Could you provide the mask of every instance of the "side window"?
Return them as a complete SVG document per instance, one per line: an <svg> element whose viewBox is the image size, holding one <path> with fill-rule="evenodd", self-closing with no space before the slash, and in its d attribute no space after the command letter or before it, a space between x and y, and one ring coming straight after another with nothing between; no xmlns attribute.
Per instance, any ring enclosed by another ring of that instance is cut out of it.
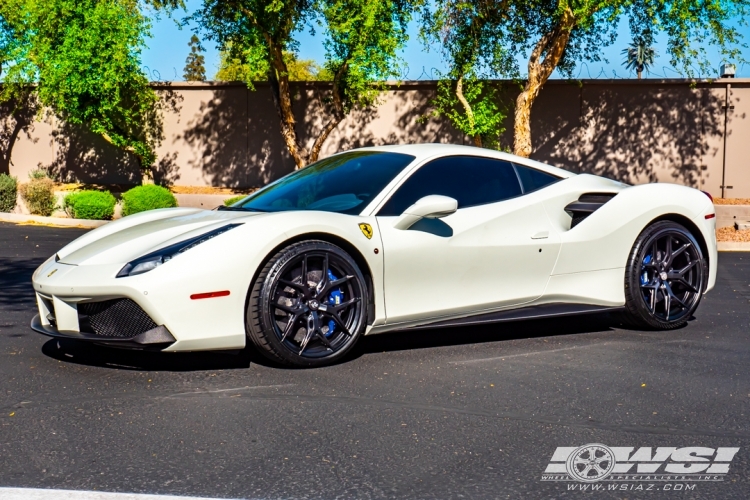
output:
<svg viewBox="0 0 750 500"><path fill-rule="evenodd" d="M452 156L435 160L421 167L402 184L381 209L377 215L382 216L397 216L422 197L430 195L442 195L451 197L457 200L459 209L474 206L496 202L521 195L522 191L512 164L505 161L469 156Z"/></svg>
<svg viewBox="0 0 750 500"><path fill-rule="evenodd" d="M528 167L517 164L514 164L518 173L520 179L523 186L524 193L528 193L535 191L560 180L559 178L550 174Z"/></svg>

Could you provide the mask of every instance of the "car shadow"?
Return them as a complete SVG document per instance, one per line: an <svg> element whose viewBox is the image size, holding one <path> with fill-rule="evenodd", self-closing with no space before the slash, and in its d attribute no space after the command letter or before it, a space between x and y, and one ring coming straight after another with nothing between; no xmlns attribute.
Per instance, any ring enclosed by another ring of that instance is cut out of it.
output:
<svg viewBox="0 0 750 500"><path fill-rule="evenodd" d="M590 314L570 317L503 322L486 325L399 331L365 337L361 339L352 351L337 364L351 362L364 355L378 353L505 341L511 340L612 331L620 323L616 317L608 314ZM121 349L66 339L51 339L43 345L42 351L46 356L67 363L115 369L141 371L168 371L179 372L230 369L244 369L256 364L271 368L289 369L266 358L253 347L232 351L213 351L178 353Z"/></svg>
<svg viewBox="0 0 750 500"><path fill-rule="evenodd" d="M482 325L397 331L364 337L348 356L348 360L372 353L411 350L525 339L612 331L616 327L621 327L621 322L616 315L605 313L550 318L501 322Z"/></svg>
<svg viewBox="0 0 750 500"><path fill-rule="evenodd" d="M211 351L179 353L123 349L98 345L75 340L61 339L51 339L42 346L42 354L62 362L82 365L125 370L144 371L169 371L178 372L232 369L246 369L252 364L273 366L270 361L266 361L260 353L250 348L231 351Z"/></svg>

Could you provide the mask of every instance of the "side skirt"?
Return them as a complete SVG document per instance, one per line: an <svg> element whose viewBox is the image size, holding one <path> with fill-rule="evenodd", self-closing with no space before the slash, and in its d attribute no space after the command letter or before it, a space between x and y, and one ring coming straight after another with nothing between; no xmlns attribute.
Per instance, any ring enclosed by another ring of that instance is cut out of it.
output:
<svg viewBox="0 0 750 500"><path fill-rule="evenodd" d="M447 320L443 320L421 325L402 328L406 330L425 329L488 324L493 323L510 321L556 317L573 315L612 312L624 310L624 306L614 307L580 304L553 303L525 307L482 314Z"/></svg>

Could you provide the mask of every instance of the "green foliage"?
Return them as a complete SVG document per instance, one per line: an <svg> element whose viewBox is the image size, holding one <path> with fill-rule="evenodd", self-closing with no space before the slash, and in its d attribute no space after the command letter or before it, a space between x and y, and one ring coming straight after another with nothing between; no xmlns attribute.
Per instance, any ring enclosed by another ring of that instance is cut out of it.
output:
<svg viewBox="0 0 750 500"><path fill-rule="evenodd" d="M11 212L16 206L18 187L16 178L6 174L0 174L0 212Z"/></svg>
<svg viewBox="0 0 750 500"><path fill-rule="evenodd" d="M33 178L29 183L20 185L21 196L32 215L50 216L56 208L56 198L54 192L55 185L53 181L45 176L40 178Z"/></svg>
<svg viewBox="0 0 750 500"><path fill-rule="evenodd" d="M37 168L29 172L28 176L31 180L50 178L49 174L47 170L41 168Z"/></svg>
<svg viewBox="0 0 750 500"><path fill-rule="evenodd" d="M433 102L434 109L432 115L437 116L443 115L447 117L457 129L474 139L476 145L493 149L500 149L500 136L505 130L502 124L506 116L497 103L499 98L495 87L485 80L472 78L462 80L462 95L469 107L460 102L456 90L458 82L449 80L439 80L437 88L437 95Z"/></svg>
<svg viewBox="0 0 750 500"><path fill-rule="evenodd" d="M141 69L140 55L151 26L149 18L141 11L142 6L138 0L4 0L17 3L22 14L11 19L17 42L5 79L6 85L3 91L7 99L13 89L35 82L37 99L60 119L70 124L84 126L117 147L134 154L143 168L155 162L154 143L161 136L157 97Z"/></svg>
<svg viewBox="0 0 750 500"><path fill-rule="evenodd" d="M203 55L204 49L200 42L200 40L196 35L192 35L189 45L191 51L186 60L186 64L184 68L183 77L186 81L206 81L205 58Z"/></svg>
<svg viewBox="0 0 750 500"><path fill-rule="evenodd" d="M64 199L63 204L63 208L70 217L78 219L105 220L110 220L114 214L114 210L116 203L115 197L108 191L103 191L86 190L68 194Z"/></svg>
<svg viewBox="0 0 750 500"><path fill-rule="evenodd" d="M640 79L643 71L648 71L651 66L654 62L657 55L656 50L652 47L647 45L644 40L632 41L628 48L622 50L622 54L626 57L623 63L628 70L635 71Z"/></svg>
<svg viewBox="0 0 750 500"><path fill-rule="evenodd" d="M209 38L217 41L220 49L228 52L226 59L234 64L235 60L246 66L246 70L220 76L224 78L238 78L247 82L252 89L252 80L263 74L269 82L280 117L281 134L299 169L316 160L323 143L331 132L353 107L373 105L382 90L385 80L399 76L398 53L407 39L406 26L410 18L412 5L408 0L203 0L203 6L192 16ZM296 54L298 46L295 33L317 22L325 32L326 59L323 66L332 82L330 92L323 99L327 105L328 117L323 118L323 128L309 149L298 142L289 83L293 77L286 54Z"/></svg>
<svg viewBox="0 0 750 500"><path fill-rule="evenodd" d="M267 69L251 68L249 64L243 62L242 54L233 54L231 50L222 50L220 54L220 66L215 77L216 81L240 81L244 82L267 81L268 77ZM283 58L287 66L289 81L331 81L331 74L313 60L297 59L295 52L283 51Z"/></svg>
<svg viewBox="0 0 750 500"><path fill-rule="evenodd" d="M145 211L155 209L177 207L177 202L173 194L167 189L163 187L155 185L143 185L131 189L122 195L122 200L123 204L122 211L122 215L126 216Z"/></svg>
<svg viewBox="0 0 750 500"><path fill-rule="evenodd" d="M225 206L230 206L234 204L247 197L247 195L238 195L225 200L223 202Z"/></svg>

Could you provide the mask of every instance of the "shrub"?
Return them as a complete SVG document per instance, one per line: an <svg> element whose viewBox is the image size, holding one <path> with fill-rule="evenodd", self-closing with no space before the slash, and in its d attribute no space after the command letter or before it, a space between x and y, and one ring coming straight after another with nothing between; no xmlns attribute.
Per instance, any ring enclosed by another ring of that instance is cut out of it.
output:
<svg viewBox="0 0 750 500"><path fill-rule="evenodd" d="M0 174L0 212L10 212L15 208L16 204L18 187L16 178L6 174Z"/></svg>
<svg viewBox="0 0 750 500"><path fill-rule="evenodd" d="M122 195L123 204L122 215L125 216L149 210L163 208L177 207L177 201L171 192L167 189L163 187L155 185L143 185L131 189Z"/></svg>
<svg viewBox="0 0 750 500"><path fill-rule="evenodd" d="M21 196L28 207L31 213L35 215L50 216L56 208L56 198L54 194L54 182L50 179L46 177L37 177L32 179L29 183L20 185Z"/></svg>
<svg viewBox="0 0 750 500"><path fill-rule="evenodd" d="M64 198L63 207L69 216L78 219L109 220L113 217L116 198L108 191L103 192L91 190L70 193Z"/></svg>
<svg viewBox="0 0 750 500"><path fill-rule="evenodd" d="M225 206L230 206L247 197L247 195L241 195L233 197L225 200L223 202Z"/></svg>
<svg viewBox="0 0 750 500"><path fill-rule="evenodd" d="M50 176L47 170L41 168L37 168L37 169L30 171L28 175L31 180L45 179L49 179L51 177Z"/></svg>

